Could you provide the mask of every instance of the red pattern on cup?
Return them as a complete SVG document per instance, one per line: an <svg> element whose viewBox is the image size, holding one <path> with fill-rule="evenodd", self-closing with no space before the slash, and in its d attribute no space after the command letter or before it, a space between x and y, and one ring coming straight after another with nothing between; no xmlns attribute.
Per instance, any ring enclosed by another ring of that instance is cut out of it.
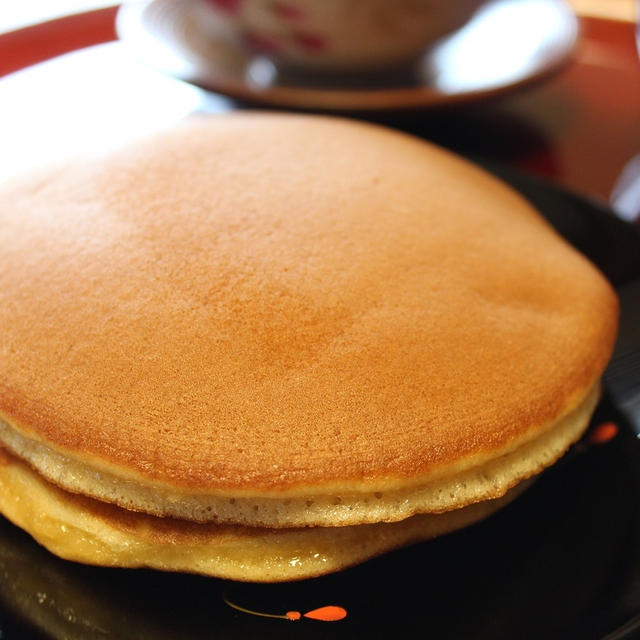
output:
<svg viewBox="0 0 640 640"><path fill-rule="evenodd" d="M252 32L248 32L244 34L244 39L248 47L254 51L262 53L275 53L281 49L281 44L276 39L271 36L260 33Z"/></svg>
<svg viewBox="0 0 640 640"><path fill-rule="evenodd" d="M327 39L320 35L309 33L298 32L293 34L293 39L296 44L297 45L308 52L318 53L326 51L329 48Z"/></svg>
<svg viewBox="0 0 640 640"><path fill-rule="evenodd" d="M236 14L240 12L242 8L243 0L207 0L213 7L217 9L226 13L232 14Z"/></svg>
<svg viewBox="0 0 640 640"><path fill-rule="evenodd" d="M289 4L285 2L275 2L272 7L273 12L280 18L285 19L283 20L298 21L304 19L305 15L304 11L300 8L294 5Z"/></svg>

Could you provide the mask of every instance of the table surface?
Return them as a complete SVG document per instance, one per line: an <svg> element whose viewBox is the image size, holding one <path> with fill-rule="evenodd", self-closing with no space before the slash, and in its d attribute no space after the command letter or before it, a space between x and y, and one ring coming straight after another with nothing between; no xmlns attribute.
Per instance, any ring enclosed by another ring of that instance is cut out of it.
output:
<svg viewBox="0 0 640 640"><path fill-rule="evenodd" d="M581 16L579 41L572 59L554 76L520 91L450 111L383 114L377 118L384 123L422 135L463 154L506 164L547 178L574 191L607 202L620 178L640 151L640 72L633 23ZM124 43L115 43L115 6L44 23L0 36L0 92L0 133L5 151L0 158L0 175L89 145L95 149L151 130L206 104L209 109L222 110L236 107L231 101L161 75L133 61ZM76 53L55 58L72 50ZM28 66L52 58L44 64Z"/></svg>

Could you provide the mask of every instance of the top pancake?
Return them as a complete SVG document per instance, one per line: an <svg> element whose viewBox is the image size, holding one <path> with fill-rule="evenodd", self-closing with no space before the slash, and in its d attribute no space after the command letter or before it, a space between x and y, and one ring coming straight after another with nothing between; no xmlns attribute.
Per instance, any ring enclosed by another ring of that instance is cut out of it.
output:
<svg viewBox="0 0 640 640"><path fill-rule="evenodd" d="M466 162L421 141L383 128L330 118L287 115L239 114L197 119L105 158L90 159L11 183L0 193L0 234L4 260L0 275L0 412L11 429L78 463L87 472L76 489L96 494L89 477L96 470L145 486L173 488L182 494L277 498L341 492L380 491L423 483L493 459L540 435L581 404L600 376L610 355L616 327L616 299L610 287L588 261L571 248L511 189ZM31 460L49 478L55 463Z"/></svg>

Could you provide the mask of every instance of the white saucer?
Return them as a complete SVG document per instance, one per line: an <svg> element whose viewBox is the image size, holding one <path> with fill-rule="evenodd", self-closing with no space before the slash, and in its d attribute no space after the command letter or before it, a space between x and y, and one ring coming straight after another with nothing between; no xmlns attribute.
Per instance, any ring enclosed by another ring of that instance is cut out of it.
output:
<svg viewBox="0 0 640 640"><path fill-rule="evenodd" d="M578 36L577 18L564 0L493 0L462 29L425 52L415 67L399 73L382 75L372 79L346 82L335 78L314 79L283 73L266 57L254 57L222 41L213 41L203 33L190 3L171 0L148 0L144 2L126 4L119 10L116 26L120 38L135 50L137 56L159 70L207 89L245 101L283 107L348 111L438 107L474 101L512 90L544 77L559 68L571 55Z"/></svg>

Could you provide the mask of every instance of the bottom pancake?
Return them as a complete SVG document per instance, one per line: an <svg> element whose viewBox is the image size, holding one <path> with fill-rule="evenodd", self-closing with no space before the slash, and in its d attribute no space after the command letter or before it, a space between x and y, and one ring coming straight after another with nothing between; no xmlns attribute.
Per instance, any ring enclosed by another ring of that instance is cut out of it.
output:
<svg viewBox="0 0 640 640"><path fill-rule="evenodd" d="M450 532L480 521L508 503L522 491L528 483L521 483L502 497L441 514L417 515L400 522L350 526L279 529L195 523L137 513L62 490L45 480L24 463L4 450L0 450L0 511L12 522L25 530L50 551L63 558L93 565L136 568L141 567L195 573L240 581L273 582L305 579L340 570L393 549Z"/></svg>

